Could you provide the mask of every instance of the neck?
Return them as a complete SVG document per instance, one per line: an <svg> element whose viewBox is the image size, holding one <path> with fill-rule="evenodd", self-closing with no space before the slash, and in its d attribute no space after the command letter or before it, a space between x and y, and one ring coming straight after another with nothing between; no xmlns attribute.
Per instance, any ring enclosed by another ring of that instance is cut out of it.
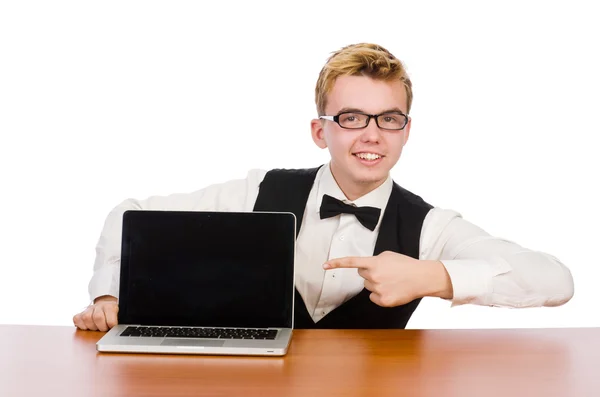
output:
<svg viewBox="0 0 600 397"><path fill-rule="evenodd" d="M348 200L354 201L376 189L380 186L386 181L387 177L377 181L369 181L361 182L357 183L347 179L338 176L333 168L330 168L334 179Z"/></svg>

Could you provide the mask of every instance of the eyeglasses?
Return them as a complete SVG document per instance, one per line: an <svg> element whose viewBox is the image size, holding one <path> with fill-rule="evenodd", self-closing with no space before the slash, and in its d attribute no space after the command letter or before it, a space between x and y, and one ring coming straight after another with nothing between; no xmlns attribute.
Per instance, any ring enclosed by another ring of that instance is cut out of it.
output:
<svg viewBox="0 0 600 397"><path fill-rule="evenodd" d="M371 119L374 118L377 125L380 129L391 130L402 130L408 122L408 116L400 112L395 111L393 112L388 112L376 115L371 115L358 112L343 112L333 116L319 116L319 119L322 119L336 122L341 127L347 129L361 129L367 127Z"/></svg>

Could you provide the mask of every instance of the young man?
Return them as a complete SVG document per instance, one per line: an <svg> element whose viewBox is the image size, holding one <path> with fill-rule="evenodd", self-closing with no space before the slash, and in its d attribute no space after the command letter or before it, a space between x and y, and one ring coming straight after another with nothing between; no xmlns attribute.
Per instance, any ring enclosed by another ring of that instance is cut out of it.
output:
<svg viewBox="0 0 600 397"><path fill-rule="evenodd" d="M229 211L292 211L298 219L296 270L296 312L295 325L299 328L404 328L422 297L431 296L451 300L454 305L467 304L512 307L557 306L571 300L574 288L570 271L554 257L544 253L531 251L514 243L493 237L462 218L458 212L434 207L394 183L389 172L397 162L409 137L411 122L409 115L412 97L411 82L399 60L379 45L358 44L346 47L333 54L322 69L316 85L316 102L319 117L311 121L312 138L318 147L329 150L332 161L320 167L301 170L251 170L246 178L208 187L193 193L124 201L109 214L97 246L97 256L89 289L92 304L73 318L74 324L82 329L105 331L117 324L121 220L123 212L130 209L210 210Z"/></svg>

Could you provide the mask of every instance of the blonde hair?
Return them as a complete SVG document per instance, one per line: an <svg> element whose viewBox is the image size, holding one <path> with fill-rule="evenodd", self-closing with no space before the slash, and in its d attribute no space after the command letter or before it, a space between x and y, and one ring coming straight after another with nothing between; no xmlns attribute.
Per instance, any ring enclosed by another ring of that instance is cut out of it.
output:
<svg viewBox="0 0 600 397"><path fill-rule="evenodd" d="M412 84L401 61L383 47L375 44L367 43L360 43L344 47L331 55L320 72L315 91L315 100L319 117L325 114L325 109L327 102L327 96L330 92L337 78L341 76L366 76L377 80L390 81L398 80L403 82L407 96L407 113L410 112L412 101Z"/></svg>

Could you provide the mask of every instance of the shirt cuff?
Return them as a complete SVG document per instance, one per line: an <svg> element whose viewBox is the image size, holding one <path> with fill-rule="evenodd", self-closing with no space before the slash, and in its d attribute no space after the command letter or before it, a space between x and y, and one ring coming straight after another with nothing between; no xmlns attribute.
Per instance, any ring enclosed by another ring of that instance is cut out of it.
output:
<svg viewBox="0 0 600 397"><path fill-rule="evenodd" d="M508 273L511 269L510 265L502 258L491 258L485 260L475 259L441 260L449 275L453 289L452 307L467 304L472 304L488 306L491 304L493 291L493 278L502 274Z"/></svg>
<svg viewBox="0 0 600 397"><path fill-rule="evenodd" d="M113 296L118 298L120 271L118 264L110 264L104 266L96 271L93 275L88 286L88 291L92 303L97 297L108 295Z"/></svg>

